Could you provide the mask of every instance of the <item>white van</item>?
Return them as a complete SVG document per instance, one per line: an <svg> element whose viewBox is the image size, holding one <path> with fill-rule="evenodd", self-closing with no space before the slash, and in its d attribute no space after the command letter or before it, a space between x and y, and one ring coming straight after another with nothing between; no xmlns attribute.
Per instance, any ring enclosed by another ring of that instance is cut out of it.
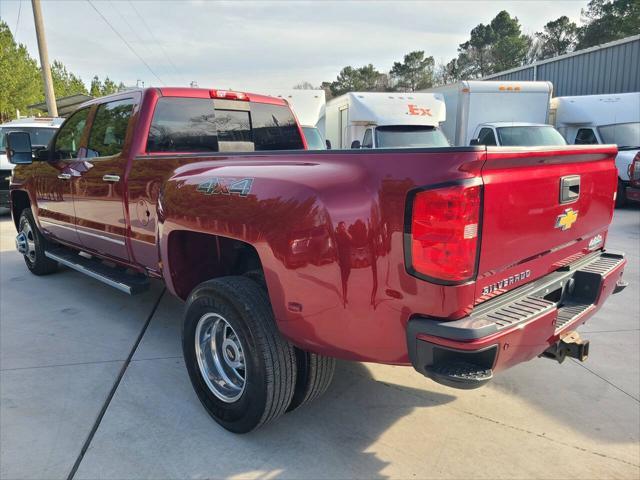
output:
<svg viewBox="0 0 640 480"><path fill-rule="evenodd" d="M402 148L441 147L450 145L438 126L445 120L446 110L442 95L430 93L362 92L351 92L327 101L326 109L326 137L333 148L343 149L350 148Z"/></svg>
<svg viewBox="0 0 640 480"><path fill-rule="evenodd" d="M5 150L5 134L15 131L27 131L30 135L31 143L34 148L47 146L50 140L64 120L63 118L40 117L28 117L11 121L0 125L0 207L5 208L9 207L9 178L15 165L9 163Z"/></svg>
<svg viewBox="0 0 640 480"><path fill-rule="evenodd" d="M290 105L300 124L309 150L317 150L326 149L324 134L324 124L326 97L324 90L309 90L294 89L290 90L285 90L267 91L266 95L285 99Z"/></svg>
<svg viewBox="0 0 640 480"><path fill-rule="evenodd" d="M550 120L565 138L569 144L617 144L619 151L616 160L618 172L618 188L616 204L621 207L626 201L625 189L629 182L629 166L640 149L640 92L633 93L560 97L556 97L551 101Z"/></svg>
<svg viewBox="0 0 640 480"><path fill-rule="evenodd" d="M463 146L474 144L508 146L565 145L565 141L552 126L547 124L549 105L552 93L552 83L544 81L464 81L426 90L443 95L448 114L446 119L440 127L452 145Z"/></svg>

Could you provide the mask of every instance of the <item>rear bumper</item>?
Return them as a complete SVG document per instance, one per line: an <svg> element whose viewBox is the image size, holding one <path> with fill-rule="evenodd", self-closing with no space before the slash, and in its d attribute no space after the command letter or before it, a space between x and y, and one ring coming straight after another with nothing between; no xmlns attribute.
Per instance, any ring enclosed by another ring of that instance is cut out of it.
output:
<svg viewBox="0 0 640 480"><path fill-rule="evenodd" d="M625 194L627 199L632 201L639 202L640 202L640 188L631 186L627 186L625 190Z"/></svg>
<svg viewBox="0 0 640 480"><path fill-rule="evenodd" d="M626 261L623 254L608 252L595 252L542 278L479 305L470 316L460 320L447 322L422 317L414 318L408 323L407 336L409 356L415 369L441 383L460 388L473 388L482 384L495 373L538 356L572 330L582 324L596 312L610 295L624 288L622 276ZM461 373L453 378L443 377L442 372L448 372L460 365L465 365Z"/></svg>

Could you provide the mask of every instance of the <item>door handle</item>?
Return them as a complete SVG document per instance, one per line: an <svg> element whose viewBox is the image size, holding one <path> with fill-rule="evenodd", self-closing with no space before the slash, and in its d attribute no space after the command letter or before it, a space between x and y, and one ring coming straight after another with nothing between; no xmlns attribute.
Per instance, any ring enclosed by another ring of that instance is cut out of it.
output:
<svg viewBox="0 0 640 480"><path fill-rule="evenodd" d="M57 176L57 178L63 180L67 180L71 179L72 175L67 173L62 173Z"/></svg>
<svg viewBox="0 0 640 480"><path fill-rule="evenodd" d="M103 176L103 181L108 182L116 182L120 181L120 177L121 176L108 174Z"/></svg>

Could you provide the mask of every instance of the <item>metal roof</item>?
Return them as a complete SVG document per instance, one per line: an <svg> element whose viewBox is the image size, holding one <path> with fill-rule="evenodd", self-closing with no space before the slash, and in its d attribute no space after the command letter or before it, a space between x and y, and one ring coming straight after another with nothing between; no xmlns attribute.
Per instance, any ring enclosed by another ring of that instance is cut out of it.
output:
<svg viewBox="0 0 640 480"><path fill-rule="evenodd" d="M58 110L58 116L65 117L72 113L78 106L87 101L93 99L93 97L85 94L77 94L69 96L55 99ZM27 106L30 109L35 109L47 112L47 106L45 102L39 103Z"/></svg>

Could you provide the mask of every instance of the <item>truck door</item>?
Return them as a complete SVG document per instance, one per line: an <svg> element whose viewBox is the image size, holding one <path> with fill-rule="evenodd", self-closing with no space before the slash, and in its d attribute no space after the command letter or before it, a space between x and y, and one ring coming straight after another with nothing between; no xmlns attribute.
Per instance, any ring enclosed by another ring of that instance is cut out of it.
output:
<svg viewBox="0 0 640 480"><path fill-rule="evenodd" d="M74 177L78 175L78 170L82 169L81 146L86 140L86 127L90 106L77 111L70 117L66 121L59 130L51 146L50 161L38 163L36 177L36 197L38 206L37 215L41 227L44 231L58 239L75 244L80 243L76 230L72 186Z"/></svg>
<svg viewBox="0 0 640 480"><path fill-rule="evenodd" d="M125 174L127 163L126 151L128 147L125 143L133 109L136 103L133 98L124 98L101 104L97 107L88 137L84 167L74 179L74 203L76 215L76 227L81 244L91 250L125 260L129 259L126 243L127 226L124 208Z"/></svg>

